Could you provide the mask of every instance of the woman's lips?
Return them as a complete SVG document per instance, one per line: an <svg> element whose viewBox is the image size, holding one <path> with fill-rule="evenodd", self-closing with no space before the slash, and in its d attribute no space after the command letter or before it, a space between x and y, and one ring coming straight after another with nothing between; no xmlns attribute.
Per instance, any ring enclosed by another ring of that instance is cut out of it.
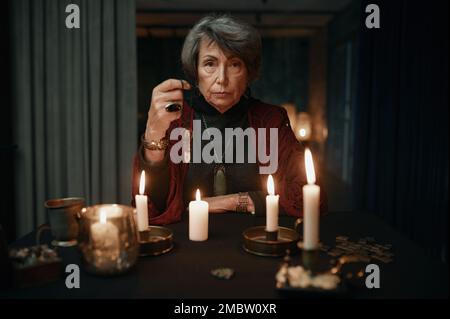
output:
<svg viewBox="0 0 450 319"><path fill-rule="evenodd" d="M213 92L212 94L214 97L221 98L227 97L230 93L228 92Z"/></svg>

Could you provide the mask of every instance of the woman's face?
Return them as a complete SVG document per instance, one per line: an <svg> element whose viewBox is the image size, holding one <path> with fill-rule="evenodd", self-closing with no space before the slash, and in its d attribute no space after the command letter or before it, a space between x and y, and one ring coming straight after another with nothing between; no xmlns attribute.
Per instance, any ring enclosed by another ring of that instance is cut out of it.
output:
<svg viewBox="0 0 450 319"><path fill-rule="evenodd" d="M211 41L203 39L200 44L198 63L198 80L199 89L206 101L222 113L228 110L238 102L245 91L248 83L248 74L247 69L243 61L238 57L224 53L215 42L209 43Z"/></svg>

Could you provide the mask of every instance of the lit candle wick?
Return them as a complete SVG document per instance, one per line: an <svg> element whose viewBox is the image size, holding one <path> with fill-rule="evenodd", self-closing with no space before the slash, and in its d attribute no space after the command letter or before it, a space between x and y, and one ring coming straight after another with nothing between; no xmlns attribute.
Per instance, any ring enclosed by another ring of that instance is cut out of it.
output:
<svg viewBox="0 0 450 319"><path fill-rule="evenodd" d="M308 250L316 250L319 246L319 214L320 192L320 186L315 185L316 179L313 160L311 152L307 147L305 150L305 166L308 185L303 185L303 223L304 227L303 234L303 249Z"/></svg>
<svg viewBox="0 0 450 319"><path fill-rule="evenodd" d="M269 175L267 183L267 187L269 195L274 195L275 193L274 187L274 183L272 175Z"/></svg>
<svg viewBox="0 0 450 319"><path fill-rule="evenodd" d="M138 230L141 231L145 231L147 230L149 225L148 216L148 202L147 197L148 196L144 195L145 191L145 172L146 171L142 170L141 175L139 186L139 194L136 194L135 199L136 204L137 216Z"/></svg>
<svg viewBox="0 0 450 319"><path fill-rule="evenodd" d="M207 202L201 200L200 192L198 188L195 197L195 201L191 201L189 204L189 239L193 241L204 241L208 239L208 222L209 206Z"/></svg>
<svg viewBox="0 0 450 319"><path fill-rule="evenodd" d="M146 171L142 170L141 174L139 190L140 195L143 195L145 191L145 172Z"/></svg>
<svg viewBox="0 0 450 319"><path fill-rule="evenodd" d="M268 194L266 197L266 231L273 232L278 230L278 225L279 203L279 196L275 194L275 190L273 176L269 174L267 182L267 188Z"/></svg>
<svg viewBox="0 0 450 319"><path fill-rule="evenodd" d="M309 148L306 148L305 153L305 163L307 179L308 184L312 185L315 184L316 180L315 172L314 167L311 151L310 152Z"/></svg>

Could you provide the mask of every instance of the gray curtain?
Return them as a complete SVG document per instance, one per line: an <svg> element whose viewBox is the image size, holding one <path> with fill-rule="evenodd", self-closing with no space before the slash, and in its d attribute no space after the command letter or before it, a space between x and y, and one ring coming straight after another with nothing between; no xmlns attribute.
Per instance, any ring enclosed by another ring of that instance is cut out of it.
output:
<svg viewBox="0 0 450 319"><path fill-rule="evenodd" d="M32 0L18 0L11 3L13 73L14 129L14 141L18 146L15 162L16 214L17 235L21 236L46 221L45 200L51 198L78 196L84 197L88 205L100 203L116 203L129 204L131 191L131 166L133 153L136 149L137 119L136 41L135 32L135 0L92 0L88 1ZM65 22L67 15L65 9L71 2L80 6L80 29L66 29Z"/></svg>

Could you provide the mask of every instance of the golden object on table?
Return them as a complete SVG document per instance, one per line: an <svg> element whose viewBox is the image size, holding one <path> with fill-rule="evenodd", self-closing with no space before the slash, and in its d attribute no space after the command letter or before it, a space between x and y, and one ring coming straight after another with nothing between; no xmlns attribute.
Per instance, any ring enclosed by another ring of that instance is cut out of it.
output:
<svg viewBox="0 0 450 319"><path fill-rule="evenodd" d="M140 256L156 256L167 253L172 250L174 246L173 241L173 232L169 229L165 227L157 226L151 226L145 231L139 232Z"/></svg>
<svg viewBox="0 0 450 319"><path fill-rule="evenodd" d="M275 257L284 256L287 250L294 253L298 250L297 243L300 238L299 234L295 230L284 227L279 227L277 236L271 238L277 238L274 240L270 240L271 235L268 238L265 226L255 226L247 229L243 232L244 244L243 246L244 250L255 255Z"/></svg>
<svg viewBox="0 0 450 319"><path fill-rule="evenodd" d="M80 221L80 225L79 248L81 252L82 262L85 270L91 273L101 275L111 275L123 273L127 271L135 265L139 252L139 247L137 229L134 218L134 208L130 206L119 205L115 204L106 204L87 207L82 210Z"/></svg>

